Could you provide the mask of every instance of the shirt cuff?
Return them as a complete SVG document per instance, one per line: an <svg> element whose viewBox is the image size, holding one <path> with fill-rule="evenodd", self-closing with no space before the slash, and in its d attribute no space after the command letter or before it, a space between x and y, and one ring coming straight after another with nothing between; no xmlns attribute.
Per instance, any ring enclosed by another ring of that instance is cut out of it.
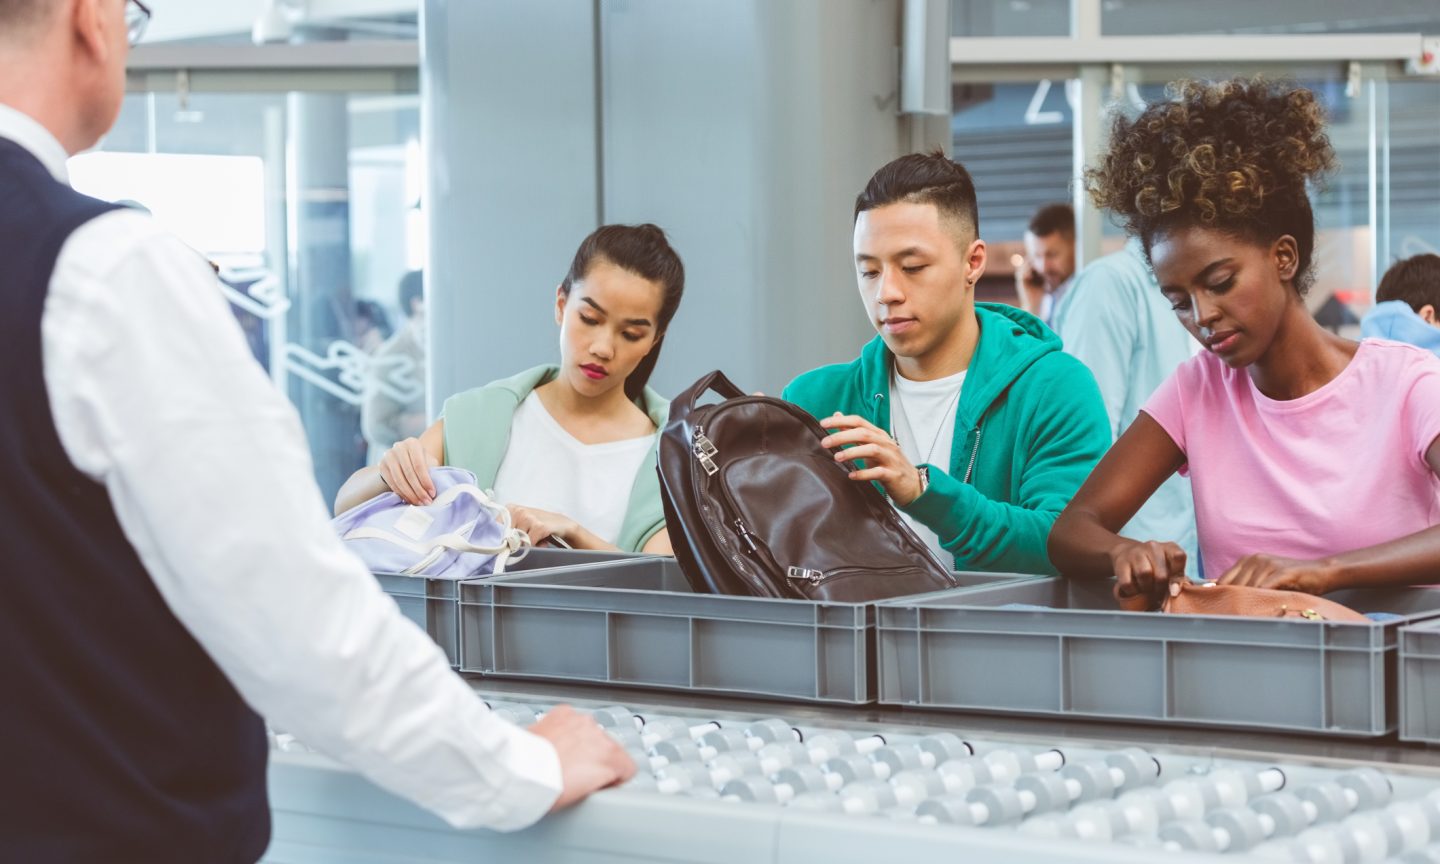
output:
<svg viewBox="0 0 1440 864"><path fill-rule="evenodd" d="M519 830L534 824L549 812L560 795L563 787L562 770L557 752L548 740L517 727L509 734L506 746L495 754L516 780L502 791L503 800L493 801L493 811L481 820L486 827L503 832Z"/></svg>

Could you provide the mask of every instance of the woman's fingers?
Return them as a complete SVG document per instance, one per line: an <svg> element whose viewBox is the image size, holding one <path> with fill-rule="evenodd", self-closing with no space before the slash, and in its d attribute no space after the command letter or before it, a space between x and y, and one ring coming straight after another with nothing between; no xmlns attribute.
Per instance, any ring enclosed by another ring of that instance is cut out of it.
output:
<svg viewBox="0 0 1440 864"><path fill-rule="evenodd" d="M1166 543L1162 545L1167 572L1168 590L1169 596L1175 597L1181 593L1181 584L1187 580L1185 570L1187 556L1184 550L1174 543Z"/></svg>
<svg viewBox="0 0 1440 864"><path fill-rule="evenodd" d="M1178 545L1173 543L1127 541L1122 549L1112 554L1114 572L1117 583L1117 593L1121 598L1145 595L1158 599L1165 595L1176 596L1185 577L1186 554Z"/></svg>
<svg viewBox="0 0 1440 864"><path fill-rule="evenodd" d="M398 442L385 453L378 466L380 477L390 489L409 504L418 505L432 503L436 490L429 471L430 464L435 462L418 439L410 438Z"/></svg>
<svg viewBox="0 0 1440 864"><path fill-rule="evenodd" d="M410 503L429 504L434 500L433 488L430 484L428 468L424 467L423 455L421 461L417 465L414 452L409 448L401 446L397 448L400 452L398 461L406 483L412 491L413 499Z"/></svg>
<svg viewBox="0 0 1440 864"><path fill-rule="evenodd" d="M1123 558L1115 563L1115 577L1117 581L1117 594L1123 598L1133 597L1144 593L1137 582L1131 562Z"/></svg>
<svg viewBox="0 0 1440 864"><path fill-rule="evenodd" d="M427 502L433 501L436 491L429 469L434 461L429 455L420 441L415 438L410 438L400 442L404 453L408 460L411 474L420 480L416 491L423 491Z"/></svg>
<svg viewBox="0 0 1440 864"><path fill-rule="evenodd" d="M535 512L525 507L517 505L510 505L509 509L512 515L512 524L514 528L525 532L533 544L538 545L550 536L552 532L547 524L540 519Z"/></svg>
<svg viewBox="0 0 1440 864"><path fill-rule="evenodd" d="M422 503L419 493L411 484L404 471L401 457L392 449L381 462L380 473L387 486L404 501L412 505Z"/></svg>

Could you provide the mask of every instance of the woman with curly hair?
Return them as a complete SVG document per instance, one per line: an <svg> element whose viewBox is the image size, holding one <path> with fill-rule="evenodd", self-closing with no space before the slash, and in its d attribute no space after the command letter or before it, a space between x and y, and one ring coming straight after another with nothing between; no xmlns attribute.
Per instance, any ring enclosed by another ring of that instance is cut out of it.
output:
<svg viewBox="0 0 1440 864"><path fill-rule="evenodd" d="M1183 325L1207 349L1175 371L1098 465L1054 526L1047 545L1054 564L1067 576L1117 578L1122 595L1178 593L1186 555L1170 538L1125 538L1116 534L1164 480L1177 470L1191 477L1204 576L1225 583L1323 593L1344 588L1440 582L1440 360L1416 347L1382 340L1350 341L1323 330L1308 312L1303 297L1312 280L1315 226L1306 186L1336 166L1321 107L1309 90L1262 81L1178 84L1171 100L1150 105L1137 119L1116 118L1109 153L1085 177L1094 202L1122 217L1128 233L1140 239L1161 289Z"/></svg>

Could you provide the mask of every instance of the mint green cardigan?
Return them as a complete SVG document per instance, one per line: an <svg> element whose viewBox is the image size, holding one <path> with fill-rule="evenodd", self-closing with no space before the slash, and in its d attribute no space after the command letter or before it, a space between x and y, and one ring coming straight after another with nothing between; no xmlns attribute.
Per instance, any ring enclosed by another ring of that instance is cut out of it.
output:
<svg viewBox="0 0 1440 864"><path fill-rule="evenodd" d="M454 395L445 401L442 411L444 422L444 464L465 469L475 474L479 487L492 488L508 446L514 414L521 402L538 387L555 379L559 366L545 365ZM665 526L656 466L656 451L654 447L640 466L630 491L627 509L616 544L622 551L639 552L649 540ZM644 391L642 408L660 430L668 420L669 403L648 387Z"/></svg>

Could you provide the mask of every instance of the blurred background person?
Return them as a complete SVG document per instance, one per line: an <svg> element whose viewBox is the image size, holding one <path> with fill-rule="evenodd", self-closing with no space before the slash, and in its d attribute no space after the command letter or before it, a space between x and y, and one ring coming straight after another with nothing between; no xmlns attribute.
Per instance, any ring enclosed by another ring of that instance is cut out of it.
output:
<svg viewBox="0 0 1440 864"><path fill-rule="evenodd" d="M407 317L401 328L374 351L361 414L362 432L368 444L368 464L375 464L392 445L404 439L418 436L426 429L425 398L426 363L425 314L422 272L410 271L400 280L398 292L399 305Z"/></svg>
<svg viewBox="0 0 1440 864"><path fill-rule="evenodd" d="M355 313L352 323L354 335L354 344L368 354L374 355L385 341L392 337L392 329L388 314L378 302L366 299L355 300Z"/></svg>
<svg viewBox="0 0 1440 864"><path fill-rule="evenodd" d="M1362 320L1362 338L1382 338L1405 342L1430 350L1440 356L1440 254L1420 254L1397 262L1384 274L1376 294L1377 305Z"/></svg>
<svg viewBox="0 0 1440 864"><path fill-rule="evenodd" d="M1016 274L1017 297L1021 307L1051 324L1055 306L1068 288L1075 271L1075 219L1073 209L1068 203L1054 203L1041 208L1032 218L1024 236L1025 262Z"/></svg>
<svg viewBox="0 0 1440 864"><path fill-rule="evenodd" d="M1079 272L1054 309L1052 328L1061 337L1063 350L1081 360L1090 369L1100 388L1115 441L1119 439L1135 420L1150 397L1181 363L1200 351L1200 344L1189 336L1156 281L1139 240L1132 237L1120 251L1099 258ZM1122 536L1172 538L1186 553L1186 573L1192 577L1198 574L1198 550L1193 497L1189 478L1177 472L1164 482L1122 530Z"/></svg>

